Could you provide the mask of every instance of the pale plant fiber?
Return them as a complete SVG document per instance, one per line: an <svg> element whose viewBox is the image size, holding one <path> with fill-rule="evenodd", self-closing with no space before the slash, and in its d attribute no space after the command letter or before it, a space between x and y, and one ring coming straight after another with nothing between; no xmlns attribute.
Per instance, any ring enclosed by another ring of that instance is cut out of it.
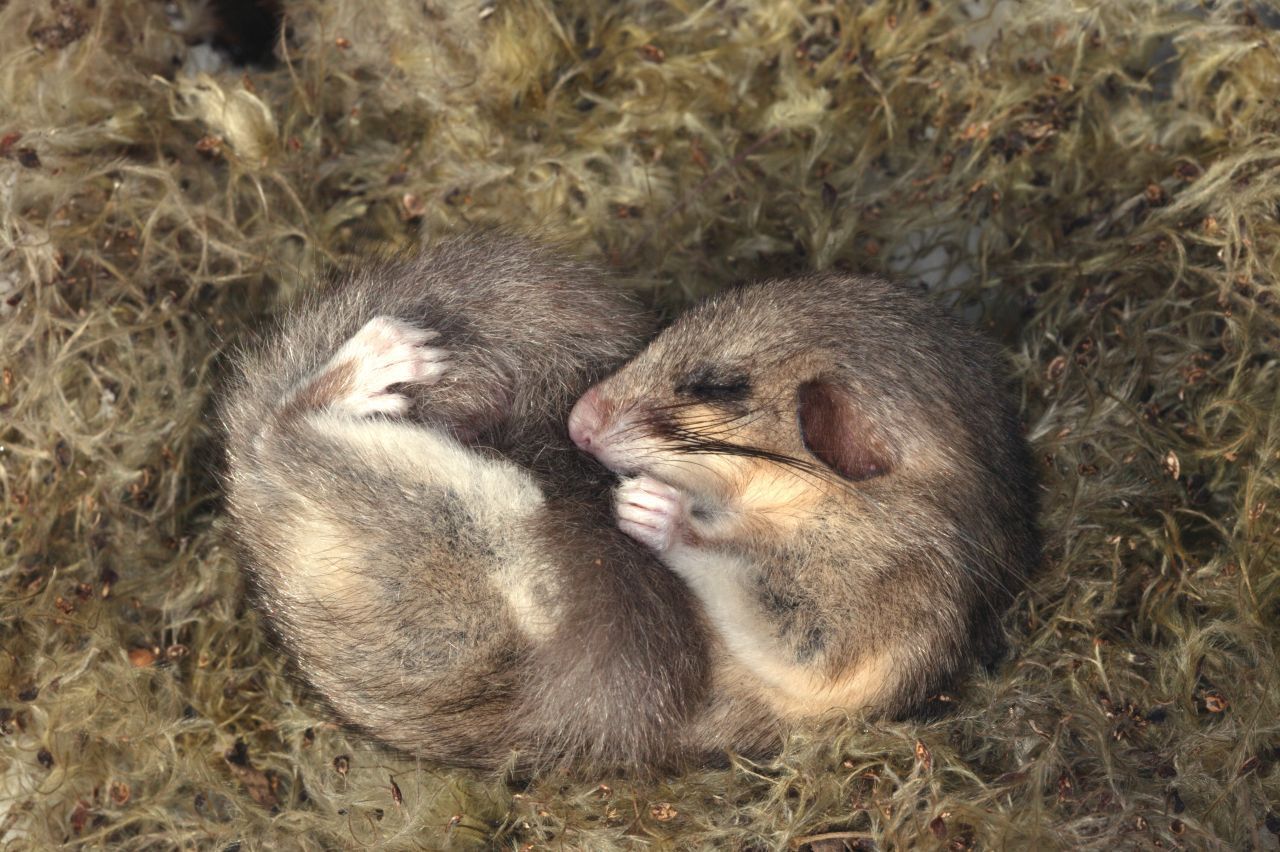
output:
<svg viewBox="0 0 1280 852"><path fill-rule="evenodd" d="M913 846L920 848L1278 848L1280 785L1280 365L1278 358L1280 143L1273 98L1280 80L1279 9L1272 4L1036 1L997 4L1000 36L947 3L666 2L530 2L409 4L388 0L291 3L275 67L175 79L190 50L156 2L0 2L0 638L0 838L12 849L71 844L133 848L465 847L634 848ZM949 298L1012 348L1044 489L1047 562L1008 620L1012 657L953 696L955 713L936 722L850 723L793 741L776 762L701 771L663 781L554 777L519 786L421 766L345 734L291 676L251 610L219 524L216 445L208 417L226 352L332 259L478 223L547 231L613 264L671 308L738 278L829 266L937 277L957 284Z"/></svg>

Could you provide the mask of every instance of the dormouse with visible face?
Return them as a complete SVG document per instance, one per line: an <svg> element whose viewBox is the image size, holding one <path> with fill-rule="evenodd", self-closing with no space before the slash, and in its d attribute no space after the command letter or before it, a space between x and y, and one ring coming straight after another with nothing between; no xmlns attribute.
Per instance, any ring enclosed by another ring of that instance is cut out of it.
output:
<svg viewBox="0 0 1280 852"><path fill-rule="evenodd" d="M338 713L388 744L442 763L488 768L673 766L727 749L758 754L775 746L790 724L841 709L891 715L916 706L994 643L998 614L1038 556L1030 466L994 350L920 296L878 280L834 275L768 282L722 294L690 310L638 355L648 323L599 271L517 238L474 234L352 269L287 311L260 349L242 354L224 406L229 523L262 609L302 674Z"/></svg>
<svg viewBox="0 0 1280 852"><path fill-rule="evenodd" d="M712 694L755 695L781 721L809 718L834 708L893 714L918 707L996 643L999 616L1039 556L1031 465L996 349L919 294L876 278L827 274L762 283L725 292L689 310L625 367L587 392L571 412L568 427L575 444L623 478L614 496L618 526L650 549L691 587L705 609L721 647ZM712 713L718 726L756 725L761 716L723 705ZM746 742L751 734L741 729L726 738Z"/></svg>

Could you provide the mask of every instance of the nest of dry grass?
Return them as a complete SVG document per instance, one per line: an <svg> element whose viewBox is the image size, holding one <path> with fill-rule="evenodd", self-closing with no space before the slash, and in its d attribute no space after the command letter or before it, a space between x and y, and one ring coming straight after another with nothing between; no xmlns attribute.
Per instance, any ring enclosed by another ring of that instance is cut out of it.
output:
<svg viewBox="0 0 1280 852"><path fill-rule="evenodd" d="M1026 0L982 7L915 0L846 4L765 0L596 2L575 0L285 2L285 30L257 66L226 63L237 30L195 0L0 1L0 836L8 848L334 847L679 848L1280 848L1280 224L1280 36L1272 3ZM220 532L216 440L207 417L226 351L332 259L481 222L549 230L609 262L668 307L736 279L795 269L850 267L928 282L1012 349L1043 483L1047 563L1007 620L1014 654L954 696L954 714L931 723L849 723L838 737L797 737L774 763L732 765L659 781L556 777L519 785L426 767L363 742L336 727L266 643Z"/></svg>

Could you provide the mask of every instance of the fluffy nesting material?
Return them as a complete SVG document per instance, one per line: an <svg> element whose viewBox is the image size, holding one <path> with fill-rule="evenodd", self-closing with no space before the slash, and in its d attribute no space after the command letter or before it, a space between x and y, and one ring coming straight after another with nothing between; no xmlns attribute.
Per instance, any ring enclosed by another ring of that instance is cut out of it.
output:
<svg viewBox="0 0 1280 852"><path fill-rule="evenodd" d="M676 2L305 0L285 3L286 26L270 68L215 67L196 22L217 20L195 1L0 2L0 598L0 836L16 849L76 843L124 848L498 845L509 848L961 848L1280 847L1280 368L1278 345L1280 156L1273 96L1280 79L1275 9L1257 3L999 1L984 20L963 4L900 0L863 4L731 0L703 5ZM402 243L481 222L548 229L605 258L667 307L741 277L834 265L924 279L1011 346L1042 475L1049 554L1035 584L1007 619L1014 655L954 695L955 714L935 722L848 723L838 737L799 736L774 763L711 769L664 781L554 777L520 787L422 766L346 735L290 676L252 615L219 528L216 443L206 420L225 352L326 262L370 244Z"/></svg>

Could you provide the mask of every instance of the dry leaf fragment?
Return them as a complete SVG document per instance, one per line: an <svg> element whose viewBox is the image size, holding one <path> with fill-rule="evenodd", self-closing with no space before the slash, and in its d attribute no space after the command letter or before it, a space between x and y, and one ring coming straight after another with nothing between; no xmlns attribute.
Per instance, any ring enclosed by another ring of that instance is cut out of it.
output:
<svg viewBox="0 0 1280 852"><path fill-rule="evenodd" d="M402 208L401 213L402 218L407 221L413 221L422 218L426 212L426 203L424 199L417 195L412 193L405 193L401 199Z"/></svg>
<svg viewBox="0 0 1280 852"><path fill-rule="evenodd" d="M52 21L41 20L38 25L29 30L28 34L38 50L51 50L62 49L79 40L90 31L91 27L75 4L63 1L51 3L54 16Z"/></svg>
<svg viewBox="0 0 1280 852"><path fill-rule="evenodd" d="M656 820L665 822L670 820L677 816L679 812L669 803L665 802L660 802L651 806L650 813Z"/></svg>
<svg viewBox="0 0 1280 852"><path fill-rule="evenodd" d="M1056 129L1051 122L1028 121L1022 123L1019 129L1022 134L1032 141L1039 141L1057 133Z"/></svg>
<svg viewBox="0 0 1280 852"><path fill-rule="evenodd" d="M251 799L262 807L270 809L278 805L279 801L276 791L277 785L276 779L261 770L247 764L243 766L233 763L229 763L231 771L241 782Z"/></svg>
<svg viewBox="0 0 1280 852"><path fill-rule="evenodd" d="M1046 369L1046 377L1048 381L1053 382L1060 378L1065 371L1067 364L1067 358L1063 355L1059 355L1050 361Z"/></svg>
<svg viewBox="0 0 1280 852"><path fill-rule="evenodd" d="M248 747L243 739L238 739L233 747L225 752L223 756L231 772L242 784L249 795L256 803L265 808L273 808L280 803L277 795L278 779L271 775L253 766L249 758Z"/></svg>
<svg viewBox="0 0 1280 852"><path fill-rule="evenodd" d="M1212 713L1222 713L1229 707L1229 703L1225 697L1220 693L1216 691L1211 691L1206 693L1204 699L1206 710Z"/></svg>
<svg viewBox="0 0 1280 852"><path fill-rule="evenodd" d="M75 834L79 835L83 830L90 816L90 812L87 803L83 800L78 800L70 818L71 825Z"/></svg>
<svg viewBox="0 0 1280 852"><path fill-rule="evenodd" d="M915 744L915 755L917 760L923 767L925 771L931 771L932 767L932 756L930 751L922 740L917 740Z"/></svg>
<svg viewBox="0 0 1280 852"><path fill-rule="evenodd" d="M222 147L223 141L220 137L212 135L207 135L200 138L196 143L195 147L198 152L204 154L210 154L216 156L220 155Z"/></svg>

